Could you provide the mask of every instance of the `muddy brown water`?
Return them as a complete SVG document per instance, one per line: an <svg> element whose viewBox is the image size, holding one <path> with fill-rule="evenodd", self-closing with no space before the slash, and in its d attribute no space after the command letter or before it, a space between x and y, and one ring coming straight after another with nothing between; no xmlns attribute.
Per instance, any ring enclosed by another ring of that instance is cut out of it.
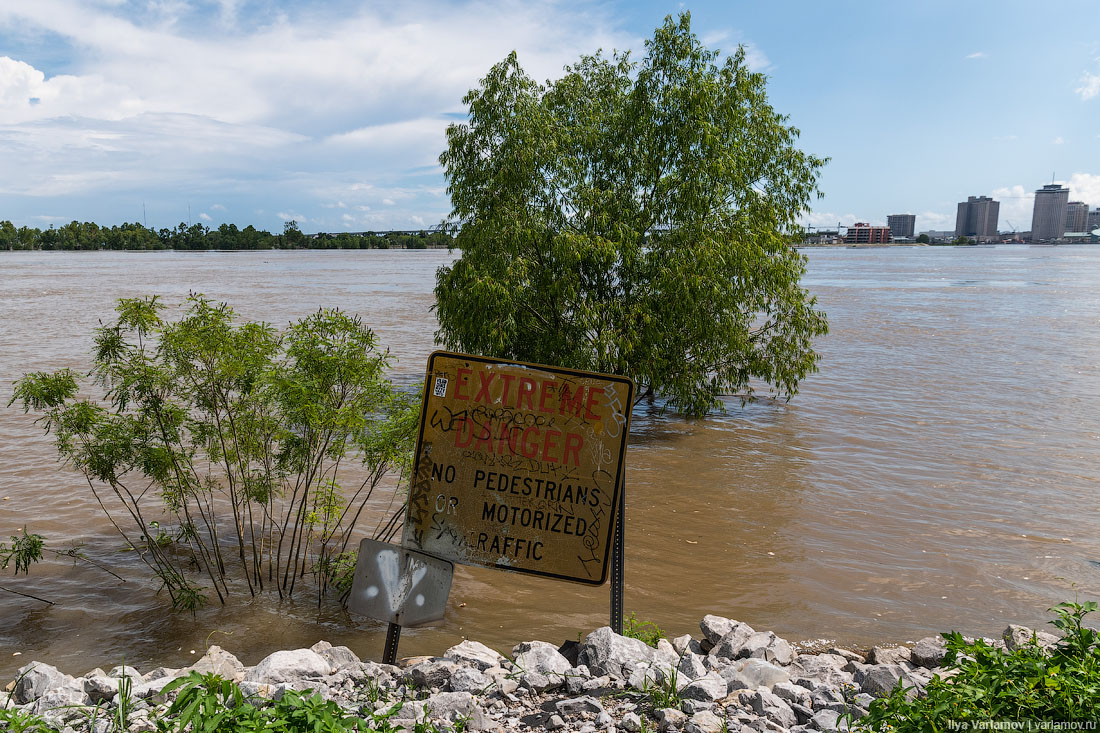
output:
<svg viewBox="0 0 1100 733"><path fill-rule="evenodd" d="M790 403L729 401L727 415L694 421L636 410L628 455L626 608L674 633L695 632L704 613L724 614L795 640L830 639L853 645L911 640L946 629L995 634L1010 621L1042 625L1048 606L1071 597L1097 598L1100 586L1100 247L810 249L806 283L830 316L831 334L820 341L821 367ZM47 661L77 675L96 665L185 666L209 644L218 643L252 664L275 649L307 646L323 638L370 658L380 657L385 630L377 623L318 608L307 595L292 604L239 596L226 607L212 606L193 617L168 613L166 598L112 530L78 475L58 464L48 438L15 406L0 410L0 538L27 526L61 547L80 541L89 555L112 566L128 581L54 559L34 567L30 578L0 578L0 584L51 599L52 607L0 591L0 675L7 676L29 658ZM433 346L432 275L453 256L441 251L222 253L0 253L0 379L6 404L14 380L25 371L87 366L92 330L118 297L157 293L178 302L191 290L231 302L245 317L283 324L322 306L338 306L362 315L398 359L394 377L408 383L418 380ZM567 640L607 622L608 590L460 566L443 623L403 633L400 654L438 653L467 636L507 651L521 639Z"/></svg>

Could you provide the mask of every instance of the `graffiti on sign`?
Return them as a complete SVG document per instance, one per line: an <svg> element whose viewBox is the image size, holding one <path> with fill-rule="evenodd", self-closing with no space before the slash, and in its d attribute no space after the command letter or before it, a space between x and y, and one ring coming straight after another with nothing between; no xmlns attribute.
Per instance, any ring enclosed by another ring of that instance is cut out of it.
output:
<svg viewBox="0 0 1100 733"><path fill-rule="evenodd" d="M436 351L430 356L403 544L431 555L466 564L500 568L599 585L606 579L614 516L621 487L634 384L623 377Z"/></svg>
<svg viewBox="0 0 1100 733"><path fill-rule="evenodd" d="M363 539L359 547L352 587L348 600L349 610L375 619L408 626L412 626L443 618L453 574L453 565L449 562L376 540Z"/></svg>

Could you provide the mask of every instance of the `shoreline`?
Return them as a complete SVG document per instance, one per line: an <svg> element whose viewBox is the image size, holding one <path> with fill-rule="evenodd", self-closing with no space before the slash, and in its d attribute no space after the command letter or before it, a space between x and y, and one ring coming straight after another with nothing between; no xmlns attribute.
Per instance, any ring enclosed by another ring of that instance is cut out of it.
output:
<svg viewBox="0 0 1100 733"><path fill-rule="evenodd" d="M899 681L920 694L934 675L951 676L942 666L945 651L943 638L927 637L909 646L876 646L865 653L832 646L822 651L798 647L768 631L755 631L747 623L709 614L699 623L700 634L657 640L654 647L601 626L581 640L557 646L543 641L520 642L507 655L468 639L434 656L406 657L393 666L359 658L350 649L320 641L308 649L276 651L249 668L223 648L212 644L198 661L183 669L96 668L76 678L43 662L28 661L0 693L0 709L38 716L63 733L105 733L120 707L127 712L127 730L138 733L154 730L180 691L164 688L192 673L213 673L233 682L258 706L273 704L292 691L313 691L349 715L369 722L383 720L410 731L428 719L436 733L458 729L478 731L543 730L584 733L655 730L691 733L836 731L846 715L863 716L874 699L888 694ZM1011 624L994 645L1012 650L1031 638L1032 630ZM1038 632L1039 643L1050 646L1056 637Z"/></svg>

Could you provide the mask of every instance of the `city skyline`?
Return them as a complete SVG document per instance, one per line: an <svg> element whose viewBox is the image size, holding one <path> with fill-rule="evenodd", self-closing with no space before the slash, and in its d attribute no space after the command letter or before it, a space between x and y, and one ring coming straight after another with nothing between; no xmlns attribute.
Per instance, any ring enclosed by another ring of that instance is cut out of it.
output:
<svg viewBox="0 0 1100 733"><path fill-rule="evenodd" d="M802 220L813 227L864 222L883 227L889 214L913 214L916 231L953 229L959 202L977 194L999 201L1001 231L1030 229L1035 190L1051 180L1069 188L1069 200L1100 207L1100 43L1084 24L1066 24L1021 2L925 3L918 6L858 2L835 8L804 2L778 12L774 6L746 3L570 2L516 4L502 0L468 3L433 0L380 9L359 1L331 0L306 5L288 0L180 0L167 4L126 0L27 0L0 5L0 189L0 218L39 228L76 220L172 227L184 220L214 226L224 222L276 230L292 219L305 231L351 231L431 227L450 212L439 160L447 124L464 119L463 94L514 48L523 67L538 81L558 76L583 53L629 49L639 59L646 39L666 15L690 9L695 32L705 44L729 54L743 43L750 67L767 75L769 100L801 133L800 148L832 159L820 176L824 196ZM1059 18L1090 9L1084 0L1068 0Z"/></svg>

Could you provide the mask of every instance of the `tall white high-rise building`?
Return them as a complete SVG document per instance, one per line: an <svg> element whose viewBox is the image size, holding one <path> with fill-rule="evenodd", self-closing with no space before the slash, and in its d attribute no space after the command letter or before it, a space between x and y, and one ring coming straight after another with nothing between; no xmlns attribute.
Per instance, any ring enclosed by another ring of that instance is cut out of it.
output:
<svg viewBox="0 0 1100 733"><path fill-rule="evenodd" d="M895 214L887 216L887 225L891 232L892 237L897 238L913 238L915 229L915 215L909 214Z"/></svg>
<svg viewBox="0 0 1100 733"><path fill-rule="evenodd" d="M1076 201L1066 203L1065 232L1071 232L1078 233L1086 231L1088 216L1088 206L1085 202Z"/></svg>
<svg viewBox="0 0 1100 733"><path fill-rule="evenodd" d="M980 242L996 240L999 215L999 203L986 196L969 196L967 201L958 203L955 237L973 237Z"/></svg>
<svg viewBox="0 0 1100 733"><path fill-rule="evenodd" d="M1070 190L1058 184L1047 184L1035 192L1031 237L1032 242L1051 241L1062 238L1065 232L1066 208Z"/></svg>
<svg viewBox="0 0 1100 733"><path fill-rule="evenodd" d="M1100 230L1100 207L1098 207L1089 212L1086 228L1086 231L1090 232Z"/></svg>

